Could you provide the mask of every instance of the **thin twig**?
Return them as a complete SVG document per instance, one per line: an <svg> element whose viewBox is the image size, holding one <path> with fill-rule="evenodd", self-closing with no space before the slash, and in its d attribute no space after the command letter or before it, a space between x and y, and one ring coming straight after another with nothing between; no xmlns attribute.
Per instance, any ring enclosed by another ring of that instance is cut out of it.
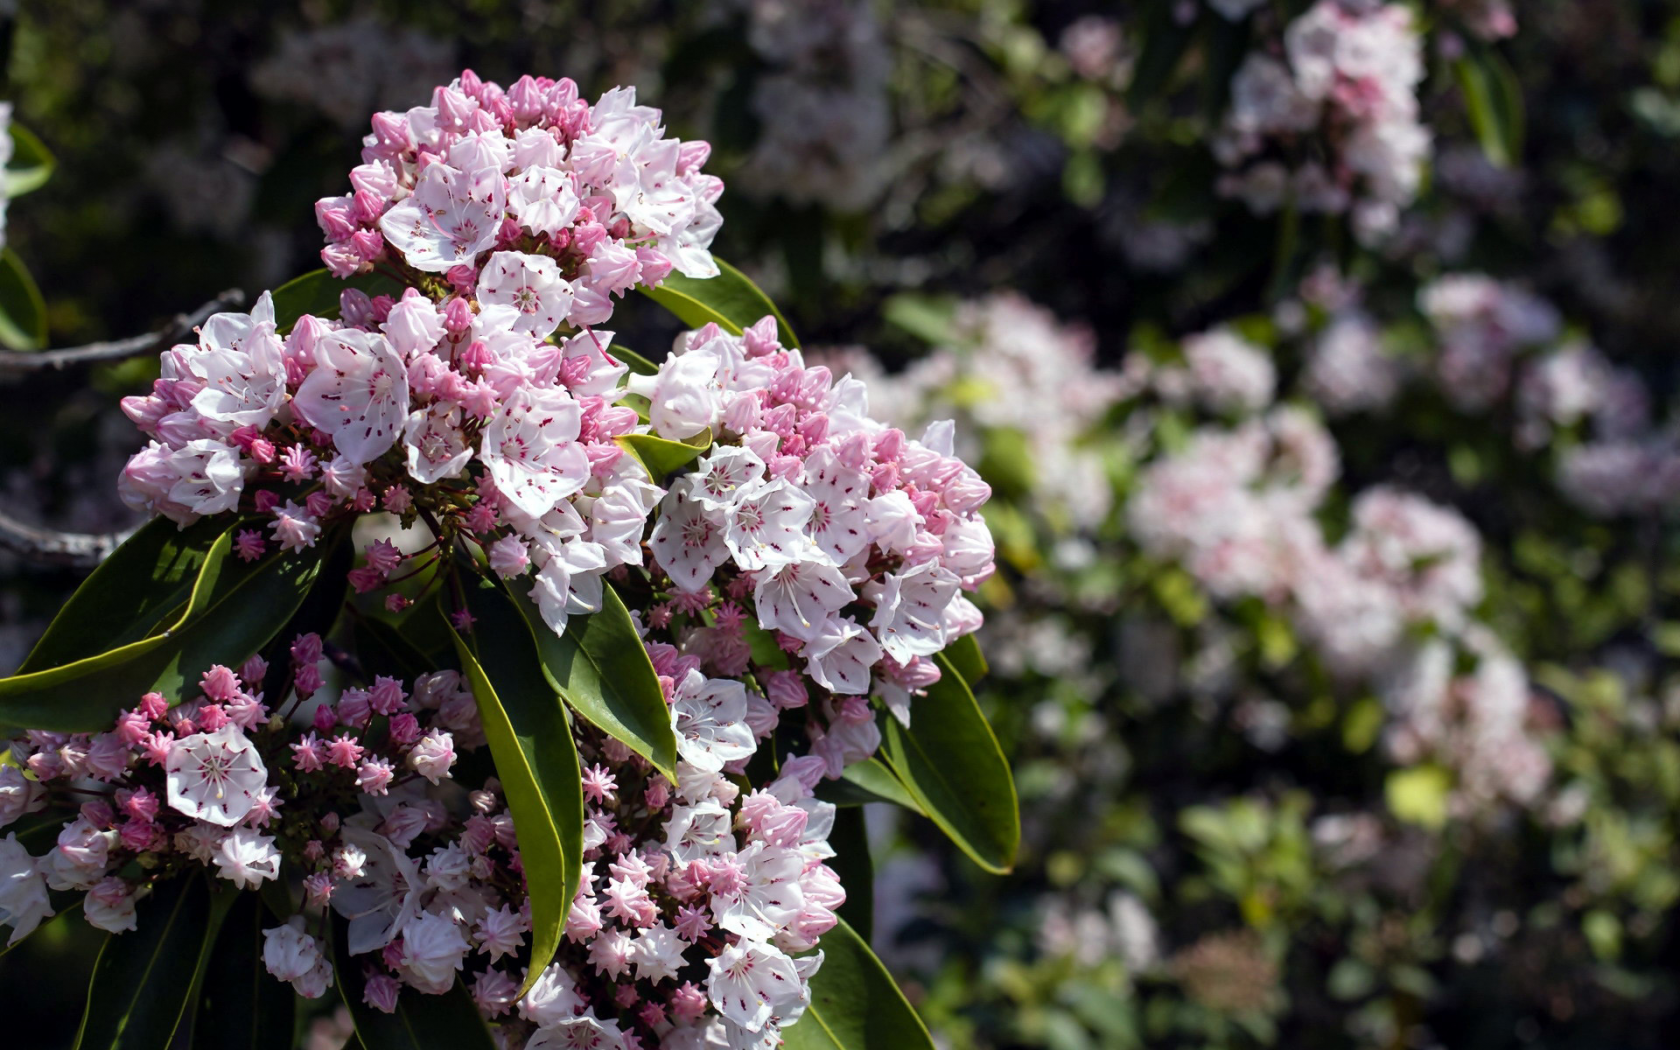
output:
<svg viewBox="0 0 1680 1050"><path fill-rule="evenodd" d="M23 352L0 352L0 373L28 373L136 356L174 343L184 338L214 313L242 305L246 298L240 289L229 289L191 313L178 315L166 326L155 332L123 339L35 353Z"/></svg>
<svg viewBox="0 0 1680 1050"><path fill-rule="evenodd" d="M37 562L74 567L90 567L96 565L132 533L90 534L63 532L31 526L16 520L0 509L0 548Z"/></svg>

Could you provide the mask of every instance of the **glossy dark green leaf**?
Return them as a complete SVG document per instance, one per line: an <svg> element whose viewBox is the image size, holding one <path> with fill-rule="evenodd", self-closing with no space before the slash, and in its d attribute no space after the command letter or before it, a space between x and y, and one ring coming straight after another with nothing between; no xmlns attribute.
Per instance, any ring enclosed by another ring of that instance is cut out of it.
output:
<svg viewBox="0 0 1680 1050"><path fill-rule="evenodd" d="M822 936L819 946L825 960L810 981L811 1004L797 1023L782 1030L784 1050L931 1050L935 1046L925 1026L862 937L844 921Z"/></svg>
<svg viewBox="0 0 1680 1050"><path fill-rule="evenodd" d="M191 875L169 880L137 904L137 929L108 937L95 964L75 1050L157 1050L168 1047L197 990L197 976L208 949L206 934L213 924L212 894L206 877Z"/></svg>
<svg viewBox="0 0 1680 1050"><path fill-rule="evenodd" d="M453 633L457 651L477 701L478 710L517 833L529 890L532 956L526 988L539 976L560 944L566 916L580 881L583 825L583 805L579 761L564 706L545 674L533 633L511 596L489 581L468 575L464 581L466 607L476 620L468 634Z"/></svg>
<svg viewBox="0 0 1680 1050"><path fill-rule="evenodd" d="M659 366L640 354L620 345L614 344L609 347L610 356L626 364L633 375L653 375L657 373Z"/></svg>
<svg viewBox="0 0 1680 1050"><path fill-rule="evenodd" d="M1142 21L1143 47L1134 66L1126 98L1128 106L1135 110L1141 108L1166 85L1180 64L1191 42L1195 23L1182 24L1177 16L1178 6L1175 0L1154 0Z"/></svg>
<svg viewBox="0 0 1680 1050"><path fill-rule="evenodd" d="M943 673L940 680L911 701L911 729L905 730L894 717L885 718L883 753L889 765L938 827L980 866L997 874L1011 869L1020 838L1018 802L1009 766L994 735L962 677L942 654L935 657Z"/></svg>
<svg viewBox="0 0 1680 1050"><path fill-rule="evenodd" d="M870 853L864 812L860 806L837 810L828 841L836 854L825 862L838 876L847 898L836 913L867 942L873 929L873 896L874 868Z"/></svg>
<svg viewBox="0 0 1680 1050"><path fill-rule="evenodd" d="M767 315L776 316L780 341L785 347L795 348L799 345L791 328L765 293L741 272L722 260L716 259L720 273L711 279L692 279L674 271L655 289L637 289L692 327L698 328L712 321L731 334L737 335Z"/></svg>
<svg viewBox="0 0 1680 1050"><path fill-rule="evenodd" d="M989 672L989 665L979 645L975 635L969 634L960 637L945 648L942 653L971 689Z"/></svg>
<svg viewBox="0 0 1680 1050"><path fill-rule="evenodd" d="M359 1043L364 1050L491 1050L495 1045L466 988L458 981L443 995L427 995L405 986L399 995L394 1013L386 1014L366 1004L364 994L366 958L349 955L345 949L347 922L335 915L333 927L336 978L340 994L349 1009Z"/></svg>
<svg viewBox="0 0 1680 1050"><path fill-rule="evenodd" d="M1487 159L1496 166L1509 167L1521 161L1525 120L1521 86L1507 62L1494 49L1478 46L1453 62L1453 71L1465 102L1467 116Z"/></svg>
<svg viewBox="0 0 1680 1050"><path fill-rule="evenodd" d="M297 996L292 987L269 974L262 959L264 928L279 925L256 892L238 892L219 931L204 974L192 1030L191 1050L292 1050Z"/></svg>
<svg viewBox="0 0 1680 1050"><path fill-rule="evenodd" d="M436 668L421 650L406 638L398 627L370 616L357 618L351 630L356 646L356 654L369 676L386 675L410 682L415 678Z"/></svg>
<svg viewBox="0 0 1680 1050"><path fill-rule="evenodd" d="M847 766L839 780L826 780L818 785L817 794L820 799L842 806L852 807L875 802L883 802L897 805L923 816L927 815L920 803L894 772L878 759L870 758Z"/></svg>
<svg viewBox="0 0 1680 1050"><path fill-rule="evenodd" d="M395 297L402 295L405 286L394 278L379 272L354 275L347 279L339 279L323 268L297 277L283 284L272 292L277 329L283 333L288 332L301 316L308 315L330 319L339 317L341 293L347 288L359 289L371 297L383 294Z"/></svg>
<svg viewBox="0 0 1680 1050"><path fill-rule="evenodd" d="M231 553L235 524L220 535L208 551L190 596L180 615L163 631L100 654L62 665L0 680L0 722L59 731L95 732L109 727L118 711L154 689L174 701L182 700L213 663L236 667L283 629L310 590L319 571L322 552L318 547L296 552L276 552L247 564Z"/></svg>
<svg viewBox="0 0 1680 1050"><path fill-rule="evenodd" d="M587 721L644 757L671 781L675 782L676 740L670 712L654 670L626 606L610 583L603 586L603 608L595 614L570 617L564 633L557 636L542 620L536 604L529 598L530 581L516 581L511 588L515 605L525 617L540 654L543 673L550 685Z"/></svg>
<svg viewBox="0 0 1680 1050"><path fill-rule="evenodd" d="M21 258L9 247L0 252L0 344L14 352L40 350L46 346L47 336L46 304L38 287Z"/></svg>
<svg viewBox="0 0 1680 1050"><path fill-rule="evenodd" d="M683 469L700 457L711 446L712 436L709 428L697 435L683 441L674 441L645 434L622 435L615 439L619 445L636 458L656 483L662 483L677 471Z"/></svg>
<svg viewBox="0 0 1680 1050"><path fill-rule="evenodd" d="M141 640L163 626L164 618L185 605L211 546L226 528L226 521L205 518L184 530L161 516L143 526L116 549L87 577L63 606L18 670L27 673L72 663Z"/></svg>
<svg viewBox="0 0 1680 1050"><path fill-rule="evenodd" d="M32 191L47 183L56 167L56 159L39 138L25 127L14 122L9 127L13 148L12 156L4 171L4 198L14 198Z"/></svg>

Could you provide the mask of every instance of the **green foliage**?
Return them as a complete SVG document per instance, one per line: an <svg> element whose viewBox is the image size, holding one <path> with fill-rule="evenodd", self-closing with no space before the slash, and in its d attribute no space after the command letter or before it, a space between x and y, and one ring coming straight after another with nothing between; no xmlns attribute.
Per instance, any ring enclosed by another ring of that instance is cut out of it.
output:
<svg viewBox="0 0 1680 1050"><path fill-rule="evenodd" d="M87 639L85 649L65 637L51 642L52 653L86 652L90 655L0 680L0 718L11 724L64 731L97 732L110 724L118 711L147 691L156 691L178 703L212 663L239 664L282 630L314 584L325 551L324 544L293 553L278 550L247 564L233 555L232 540L242 523L226 527L206 551L185 604L168 609L150 598L135 598L118 624L105 619L111 635ZM139 593L157 582L167 590L177 586L192 558L185 548L159 543L154 533L125 557L120 549L102 571L99 588L129 586ZM54 624L64 635L79 634L77 626L67 621Z"/></svg>
<svg viewBox="0 0 1680 1050"><path fill-rule="evenodd" d="M56 158L33 132L14 121L9 128L13 148L12 157L4 171L4 198L16 198L34 191L47 183L57 165Z"/></svg>
<svg viewBox="0 0 1680 1050"><path fill-rule="evenodd" d="M291 986L274 978L263 963L263 929L275 923L259 893L234 892L224 888L220 892L234 896L209 955L191 1031L191 1050L291 1050L297 997Z"/></svg>
<svg viewBox="0 0 1680 1050"><path fill-rule="evenodd" d="M639 291L672 313L686 325L695 328L714 322L726 332L736 335L768 314L776 317L780 341L787 347L796 348L799 344L791 329L774 304L749 278L721 259L716 259L720 274L709 279L697 280L672 272L655 290L639 286Z"/></svg>
<svg viewBox="0 0 1680 1050"><path fill-rule="evenodd" d="M272 291L277 329L282 333L288 333L300 317L307 315L328 319L339 318L342 292L347 289L358 289L371 297L381 295L401 296L405 286L393 277L379 271L354 275L346 279L337 278L324 268L298 276Z"/></svg>
<svg viewBox="0 0 1680 1050"><path fill-rule="evenodd" d="M491 581L469 576L462 581L467 608L475 619L470 632L453 634L458 655L473 692L510 812L517 826L531 908L531 961L521 994L531 986L551 960L560 943L567 913L579 885L582 860L583 802L579 762L567 715L555 688L547 681L532 632L510 596Z"/></svg>
<svg viewBox="0 0 1680 1050"><path fill-rule="evenodd" d="M33 278L15 251L8 247L0 252L0 345L11 351L33 351L43 349L47 342L47 313L45 301Z"/></svg>
<svg viewBox="0 0 1680 1050"><path fill-rule="evenodd" d="M75 1044L75 1050L155 1050L168 1044L193 1005L227 899L214 900L208 877L193 875L164 882L152 895L136 904L137 928L121 935L109 935L95 965L89 986L87 1006Z"/></svg>
<svg viewBox="0 0 1680 1050"><path fill-rule="evenodd" d="M646 434L631 434L618 436L615 441L642 465L656 484L662 484L673 474L691 464L711 447L712 435L709 428L696 435L682 441L675 441Z"/></svg>
<svg viewBox="0 0 1680 1050"><path fill-rule="evenodd" d="M783 1030L783 1045L789 1050L908 1050L935 1046L924 1025L862 937L843 920L821 938L824 963L810 982L811 1002L801 1020Z"/></svg>
<svg viewBox="0 0 1680 1050"><path fill-rule="evenodd" d="M963 678L942 655L938 657L942 678L911 702L911 728L906 729L890 716L884 720L883 754L891 768L934 823L966 854L988 872L1005 872L1013 865L1020 838L1019 810L1013 778L996 738Z"/></svg>
<svg viewBox="0 0 1680 1050"><path fill-rule="evenodd" d="M625 604L611 584L603 584L602 610L594 614L569 617L564 634L556 635L542 620L534 602L529 599L530 583L518 581L510 585L513 599L535 639L543 676L551 687L587 721L644 757L661 773L675 783L676 743L671 715L654 670Z"/></svg>

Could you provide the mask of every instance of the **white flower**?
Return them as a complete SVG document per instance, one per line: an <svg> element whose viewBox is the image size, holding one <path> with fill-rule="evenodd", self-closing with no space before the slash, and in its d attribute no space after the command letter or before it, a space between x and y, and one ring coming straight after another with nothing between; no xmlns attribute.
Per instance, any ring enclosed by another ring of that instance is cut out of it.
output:
<svg viewBox="0 0 1680 1050"><path fill-rule="evenodd" d="M849 618L830 616L813 638L808 641L803 652L807 660L806 670L816 682L832 692L842 694L864 694L869 691L872 667L881 658L882 650L872 635Z"/></svg>
<svg viewBox="0 0 1680 1050"><path fill-rule="evenodd" d="M750 571L799 560L812 547L804 532L815 511L815 503L810 497L783 479L755 481L739 488L729 508L725 542L739 568Z"/></svg>
<svg viewBox="0 0 1680 1050"><path fill-rule="evenodd" d="M491 167L468 173L444 163L433 163L423 172L412 196L389 209L381 218L379 224L385 240L418 270L441 273L461 264L472 265L478 253L494 246L505 207L505 184L500 172Z"/></svg>
<svg viewBox="0 0 1680 1050"><path fill-rule="evenodd" d="M5 765L0 767L0 828L9 825L28 813L36 811L44 806L45 789L36 781L27 777L15 766Z"/></svg>
<svg viewBox="0 0 1680 1050"><path fill-rule="evenodd" d="M583 447L577 443L582 415L578 403L562 390L520 390L507 399L484 430L479 457L490 473L499 492L525 514L539 519L564 498L578 492L589 478L590 466Z"/></svg>
<svg viewBox="0 0 1680 1050"><path fill-rule="evenodd" d="M18 841L15 833L0 841L0 925L9 925L13 929L7 944L15 944L34 930L42 920L54 914L44 880L36 862Z"/></svg>
<svg viewBox="0 0 1680 1050"><path fill-rule="evenodd" d="M709 510L723 511L734 503L743 487L762 478L765 470L765 462L750 449L743 446L731 446L720 445L714 447L690 476L694 478L690 495Z"/></svg>
<svg viewBox="0 0 1680 1050"><path fill-rule="evenodd" d="M535 233L551 235L571 225L581 204L567 174L551 166L527 166L510 184L509 207L520 224ZM541 137L553 142L552 136L539 132Z"/></svg>
<svg viewBox="0 0 1680 1050"><path fill-rule="evenodd" d="M649 545L656 561L681 590L697 591L709 581L714 571L730 557L726 540L724 515L717 510L708 510L696 496L699 482L692 474L673 484L660 506L660 517L651 534Z"/></svg>
<svg viewBox="0 0 1680 1050"><path fill-rule="evenodd" d="M403 440L409 474L423 484L431 484L439 480L458 476L473 454L461 430L461 409L452 402L438 401L424 408L417 409L408 415Z"/></svg>
<svg viewBox="0 0 1680 1050"><path fill-rule="evenodd" d="M947 645L942 619L946 609L958 593L959 579L954 573L933 562L925 562L900 573L886 573L881 582L866 586L863 596L876 603L876 611L869 624L885 652L900 663L907 663L913 656L932 656Z"/></svg>
<svg viewBox="0 0 1680 1050"><path fill-rule="evenodd" d="M814 638L832 614L851 602L854 596L850 585L838 567L817 561L790 562L759 576L754 595L760 626L767 630L779 630L793 637L808 641Z"/></svg>
<svg viewBox="0 0 1680 1050"><path fill-rule="evenodd" d="M552 258L515 252L496 252L490 257L480 277L477 294L481 303L511 306L519 312L513 327L541 339L551 335L564 320L571 307L573 296L570 284L561 277L558 265Z"/></svg>
<svg viewBox="0 0 1680 1050"><path fill-rule="evenodd" d="M117 843L117 832L101 831L84 818L79 817L64 825L58 836L55 846L41 861L41 867L50 887L55 890L75 889L89 890L107 872L109 848Z"/></svg>
<svg viewBox="0 0 1680 1050"><path fill-rule="evenodd" d="M655 983L675 979L684 962L683 955L685 943L671 927L662 922L643 931L636 937L632 950L632 960L636 968L637 980L648 980Z"/></svg>
<svg viewBox="0 0 1680 1050"><path fill-rule="evenodd" d="M432 729L415 744L408 757L409 766L434 785L450 775L450 769L456 759L452 734L444 730Z"/></svg>
<svg viewBox="0 0 1680 1050"><path fill-rule="evenodd" d="M127 882L115 875L102 880L90 889L84 900L84 915L88 922L96 928L113 934L135 930L137 923L135 896Z"/></svg>
<svg viewBox="0 0 1680 1050"><path fill-rule="evenodd" d="M274 846L274 837L260 834L251 828L240 827L233 830L223 839L213 858L221 876L242 889L255 889L264 881L278 878L281 855Z"/></svg>
<svg viewBox="0 0 1680 1050"><path fill-rule="evenodd" d="M665 846L680 864L726 852L733 842L730 811L715 801L708 799L691 806L677 805L672 808L670 817L665 824Z"/></svg>
<svg viewBox="0 0 1680 1050"><path fill-rule="evenodd" d="M712 1003L725 1018L755 1032L762 1029L780 1004L797 1002L802 996L802 983L791 958L770 945L744 940L726 948L717 956L709 960L710 974L707 981L707 992Z"/></svg>
<svg viewBox="0 0 1680 1050"><path fill-rule="evenodd" d="M534 579L532 595L546 624L558 635L563 634L570 615L600 611L603 594L601 577L608 566L604 550L600 545L580 540L572 540L561 545L558 550L550 554Z"/></svg>
<svg viewBox="0 0 1680 1050"><path fill-rule="evenodd" d="M194 515L212 515L236 508L243 485L244 475L237 450L221 441L213 439L196 439L170 453L167 462L176 479L168 490L168 501L188 508ZM167 512L161 505L158 510Z"/></svg>
<svg viewBox="0 0 1680 1050"><path fill-rule="evenodd" d="M316 939L304 932L305 916L295 914L283 925L264 930L263 962L269 973L279 980L289 982L305 977L322 958Z"/></svg>
<svg viewBox="0 0 1680 1050"><path fill-rule="evenodd" d="M347 946L350 954L359 954L380 949L392 941L419 911L421 883L415 863L385 837L362 827L346 826L342 833L347 845L354 847L364 855L361 873L336 886L329 902L334 910L349 921Z"/></svg>
<svg viewBox="0 0 1680 1050"><path fill-rule="evenodd" d="M205 386L192 397L192 406L202 417L225 425L216 432L226 435L241 426L265 427L285 402L286 376L281 341L276 332L272 297L265 290L250 314L225 312L212 315L201 327L198 347L182 346L177 348L192 375L204 381Z"/></svg>
<svg viewBox="0 0 1680 1050"><path fill-rule="evenodd" d="M602 1020L591 1011L559 1020L554 1027L539 1030L526 1045L525 1050L620 1050L625 1045L622 1031L616 1021Z"/></svg>
<svg viewBox="0 0 1680 1050"><path fill-rule="evenodd" d="M722 679L708 680L698 671L691 670L673 690L672 710L675 720L678 751L682 758L698 769L717 773L726 763L750 757L755 749L755 740L745 721L747 706L745 688L740 682Z"/></svg>
<svg viewBox="0 0 1680 1050"><path fill-rule="evenodd" d="M225 827L231 827L246 818L259 792L267 785L267 771L258 752L237 725L229 724L213 733L193 734L173 743L165 761L168 805L182 814Z"/></svg>
<svg viewBox="0 0 1680 1050"><path fill-rule="evenodd" d="M743 869L733 894L712 896L711 906L719 927L752 940L768 940L795 920L804 904L800 880L804 871L805 857L793 850L755 842L737 854L734 861Z"/></svg>
<svg viewBox="0 0 1680 1050"><path fill-rule="evenodd" d="M679 440L696 435L717 421L720 409L718 374L721 362L718 356L708 351L691 351L666 360L655 376L631 376L626 385L627 391L646 396L650 400L649 421L655 433L665 438Z"/></svg>
<svg viewBox="0 0 1680 1050"><path fill-rule="evenodd" d="M338 452L357 464L371 462L392 446L408 419L409 395L406 369L401 357L382 334L342 328L320 334L313 345L316 366L299 387L291 406L300 419L331 435Z"/></svg>
<svg viewBox="0 0 1680 1050"><path fill-rule="evenodd" d="M806 461L804 491L815 503L808 526L808 533L819 549L837 564L845 564L861 552L870 540L867 505L870 483L869 475L842 465L832 446L824 445L813 451Z"/></svg>
<svg viewBox="0 0 1680 1050"><path fill-rule="evenodd" d="M423 912L408 921L402 930L403 948L401 962L411 982L415 987L428 994L441 994L449 990L469 948L468 942L459 927L449 920L429 912Z"/></svg>
<svg viewBox="0 0 1680 1050"><path fill-rule="evenodd" d="M585 1006L584 1000L577 994L574 980L569 972L558 962L547 967L534 983L517 1008L519 1016L544 1029L552 1028L566 1018L574 1015Z"/></svg>

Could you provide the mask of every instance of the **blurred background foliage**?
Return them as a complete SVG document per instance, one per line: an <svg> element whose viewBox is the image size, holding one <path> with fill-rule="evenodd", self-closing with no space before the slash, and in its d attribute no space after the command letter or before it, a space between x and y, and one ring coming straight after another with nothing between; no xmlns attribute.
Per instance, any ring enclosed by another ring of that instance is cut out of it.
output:
<svg viewBox="0 0 1680 1050"><path fill-rule="evenodd" d="M1680 5L1652 0L1324 1L1357 20L1404 8L1419 65L1412 91L1428 157L1385 230L1372 236L1351 208L1317 209L1299 178L1271 198L1229 150L1250 56L1287 56L1287 29L1313 9L1301 1L712 0L708 3L310 0L288 10L223 0L57 0L10 15L5 98L60 161L50 185L10 206L5 237L44 290L50 346L136 334L233 286L254 294L318 265L312 201L341 191L372 111L418 104L464 66L507 84L525 71L574 77L587 93L633 83L679 135L712 141L726 222L714 248L762 282L815 351L872 379L878 403L905 425L955 415L996 494L989 519L1006 567L982 592L991 669L981 697L1016 766L1027 835L1015 873L1000 880L873 813L875 943L945 1046L957 1047L1658 1048L1680 1029L1680 846L1680 554L1675 408L1680 234ZM117 469L139 441L115 402L146 385L156 364L140 361L0 381L0 484L12 515L58 528L107 532L133 523L113 492ZM0 963L0 993L24 1032L79 1009L85 930L61 923ZM79 575L0 555L0 665L15 666ZM1265 142L1263 157L1349 181L1349 139L1330 123ZM338 1046L328 1017L306 1045Z"/></svg>

